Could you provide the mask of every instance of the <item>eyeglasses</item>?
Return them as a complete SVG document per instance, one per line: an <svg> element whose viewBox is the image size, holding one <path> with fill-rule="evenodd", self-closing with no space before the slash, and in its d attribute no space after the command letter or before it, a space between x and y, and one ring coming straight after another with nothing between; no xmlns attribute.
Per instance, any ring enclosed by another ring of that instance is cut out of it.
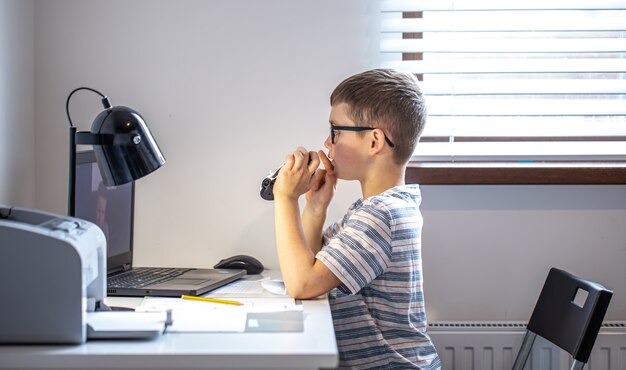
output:
<svg viewBox="0 0 626 370"><path fill-rule="evenodd" d="M335 131L349 131L358 132L377 129L372 127L352 126L342 126L330 125L330 129L331 143L335 145ZM392 143L383 132L385 140L390 147L393 148L396 146Z"/></svg>

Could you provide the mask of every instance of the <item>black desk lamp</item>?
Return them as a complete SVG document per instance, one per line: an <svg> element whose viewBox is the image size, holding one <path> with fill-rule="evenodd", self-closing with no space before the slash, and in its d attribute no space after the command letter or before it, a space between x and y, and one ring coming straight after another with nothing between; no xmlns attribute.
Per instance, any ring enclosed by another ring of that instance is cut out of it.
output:
<svg viewBox="0 0 626 370"><path fill-rule="evenodd" d="M149 174L162 166L166 161L141 115L133 109L123 106L112 107L107 97L96 90L86 87L81 87L72 91L69 95L66 102L66 108L69 124L69 170L68 215L75 216L76 144L93 145L94 152L103 181L106 186L117 186L133 181ZM88 90L100 95L104 110L94 119L90 131L77 132L70 117L69 104L72 95L80 90Z"/></svg>

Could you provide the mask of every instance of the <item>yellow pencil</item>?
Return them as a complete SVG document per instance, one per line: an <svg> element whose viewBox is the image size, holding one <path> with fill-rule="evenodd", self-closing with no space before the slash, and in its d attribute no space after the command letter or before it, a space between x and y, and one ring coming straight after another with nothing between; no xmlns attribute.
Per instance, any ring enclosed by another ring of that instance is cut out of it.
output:
<svg viewBox="0 0 626 370"><path fill-rule="evenodd" d="M231 300L220 299L204 297L191 296L187 295L182 295L181 298L187 300L193 300L207 302L224 304L237 305L243 305L243 303L237 301Z"/></svg>

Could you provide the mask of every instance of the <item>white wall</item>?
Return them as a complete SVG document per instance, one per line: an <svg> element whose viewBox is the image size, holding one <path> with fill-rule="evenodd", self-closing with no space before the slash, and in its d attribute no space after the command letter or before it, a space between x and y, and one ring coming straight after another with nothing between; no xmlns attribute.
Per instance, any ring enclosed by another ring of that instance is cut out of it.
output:
<svg viewBox="0 0 626 370"><path fill-rule="evenodd" d="M346 0L302 1L56 1L35 1L35 43L37 207L60 213L65 212L67 172L67 125L64 109L66 95L75 87L86 85L103 91L116 104L129 105L143 114L167 159L166 167L137 182L135 254L137 265L211 266L223 257L242 253L254 255L274 269L278 266L274 245L272 204L258 197L259 183L266 172L281 163L285 154L300 144L312 149L320 149L327 134L328 96L337 83L349 75L378 65L377 1ZM548 270L553 265L602 282L616 291L609 319L626 319L626 295L620 291L626 282L626 187L521 187L462 186L456 187L424 187L424 264L430 320L527 320ZM80 129L87 130L100 108L97 96L82 92L72 100L72 116ZM330 217L336 219L359 193L356 184L341 183Z"/></svg>
<svg viewBox="0 0 626 370"><path fill-rule="evenodd" d="M28 207L33 207L35 203L34 106L33 25L33 1L0 0L0 204Z"/></svg>
<svg viewBox="0 0 626 370"><path fill-rule="evenodd" d="M579 276L599 281L615 292L606 318L612 320L626 320L626 186L423 186L422 190L424 199L422 209L425 221L423 236L424 267L427 305L431 319L478 320L525 320L529 318L550 267L559 267Z"/></svg>
<svg viewBox="0 0 626 370"><path fill-rule="evenodd" d="M38 146L39 208L65 213L67 142L65 99L73 88L84 85L95 88L110 96L112 103L129 105L144 115L168 162L162 169L137 182L136 223L136 263L143 265L212 266L221 258L238 253L248 253L256 256L270 266L277 267L273 233L273 204L259 198L259 185L263 177L299 145L321 150L328 131L329 95L334 86L351 74L377 65L377 30L369 14L372 4L360 1L325 1L36 1L37 135L42 145ZM81 92L73 98L70 107L73 119L80 129L87 129L100 108L97 95ZM353 185L334 213L336 218L357 194Z"/></svg>

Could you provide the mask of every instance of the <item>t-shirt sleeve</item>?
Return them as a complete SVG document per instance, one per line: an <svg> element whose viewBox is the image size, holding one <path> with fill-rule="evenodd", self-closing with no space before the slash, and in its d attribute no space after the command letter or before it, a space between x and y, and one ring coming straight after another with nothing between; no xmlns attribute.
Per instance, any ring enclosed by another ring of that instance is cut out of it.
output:
<svg viewBox="0 0 626 370"><path fill-rule="evenodd" d="M315 257L326 265L342 282L345 287L350 293L355 294L385 271L390 264L392 252L391 247L391 220L389 212L385 209L370 204L364 205L349 217L343 229L337 232L337 225L332 225L324 234L324 247Z"/></svg>

